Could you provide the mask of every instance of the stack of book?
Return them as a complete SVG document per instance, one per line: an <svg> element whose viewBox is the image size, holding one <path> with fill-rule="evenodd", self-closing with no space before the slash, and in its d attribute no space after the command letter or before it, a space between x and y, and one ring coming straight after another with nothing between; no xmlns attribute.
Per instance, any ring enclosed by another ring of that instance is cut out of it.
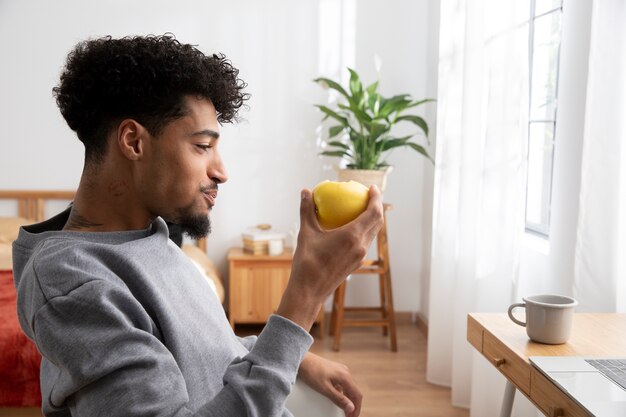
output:
<svg viewBox="0 0 626 417"><path fill-rule="evenodd" d="M242 235L243 245L244 252L256 255L267 255L269 252L269 241L274 240L284 240L286 236L284 233L280 233L273 231L266 226L257 226L246 230Z"/></svg>

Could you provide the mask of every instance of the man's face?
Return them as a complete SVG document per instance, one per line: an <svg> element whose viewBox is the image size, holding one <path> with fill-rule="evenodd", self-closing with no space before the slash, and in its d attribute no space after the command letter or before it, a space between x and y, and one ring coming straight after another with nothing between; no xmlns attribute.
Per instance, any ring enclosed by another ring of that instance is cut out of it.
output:
<svg viewBox="0 0 626 417"><path fill-rule="evenodd" d="M140 176L142 180L140 193L146 205L153 216L161 216L166 220L180 225L186 233L195 238L206 236L210 231L209 212L215 203L219 183L227 181L227 174L218 150L219 128L215 107L209 100L188 96L186 100L188 114L167 124L158 136L150 138L146 143L146 162Z"/></svg>

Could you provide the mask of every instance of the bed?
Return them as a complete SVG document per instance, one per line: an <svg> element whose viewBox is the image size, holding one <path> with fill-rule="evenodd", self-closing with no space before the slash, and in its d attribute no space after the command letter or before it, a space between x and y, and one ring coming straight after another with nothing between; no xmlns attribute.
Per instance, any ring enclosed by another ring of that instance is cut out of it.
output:
<svg viewBox="0 0 626 417"><path fill-rule="evenodd" d="M12 270L0 270L0 316L2 320L0 324L0 407L27 407L38 406L41 402L41 395L39 385L39 367L41 358L35 346L21 331L17 318L15 296Z"/></svg>
<svg viewBox="0 0 626 417"><path fill-rule="evenodd" d="M16 294L13 282L11 251L11 245L17 236L20 226L42 221L61 211L74 197L74 191L17 191L0 191L0 403L0 409L10 407L40 407L41 397L39 382L39 370L41 358L33 342L24 335L19 325L16 308ZM224 288L222 280L217 270L206 254L206 240L202 239L191 243L185 242L181 248L204 275L220 301L224 302Z"/></svg>
<svg viewBox="0 0 626 417"><path fill-rule="evenodd" d="M46 219L46 206L49 201L56 201L65 205L72 200L74 193L69 191L0 191L0 199L4 204L11 205L15 215L9 215L8 206L3 206L3 212L0 218L0 315L1 319L0 324L0 407L39 407L41 403L41 395L39 383L39 369L41 358L33 342L28 339L22 332L18 322L16 307L16 295L13 279L11 252L11 244L16 237L20 226Z"/></svg>

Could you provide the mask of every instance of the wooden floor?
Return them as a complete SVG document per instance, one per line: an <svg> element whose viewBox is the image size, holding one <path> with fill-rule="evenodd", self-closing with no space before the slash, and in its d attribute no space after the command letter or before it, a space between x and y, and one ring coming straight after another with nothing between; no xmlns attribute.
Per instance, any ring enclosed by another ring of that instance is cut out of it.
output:
<svg viewBox="0 0 626 417"><path fill-rule="evenodd" d="M361 417L469 417L468 410L452 407L450 403L450 390L427 383L425 379L426 355L426 338L414 324L405 319L403 323L398 324L398 352L391 352L389 348L389 337L383 337L381 328L346 328L342 335L340 352L334 352L331 347L332 339L326 335L323 340L316 339L311 351L326 358L346 364L349 368L364 395Z"/></svg>
<svg viewBox="0 0 626 417"><path fill-rule="evenodd" d="M380 328L349 328L344 330L340 352L334 352L331 348L332 339L327 335L321 341L317 336L317 329L312 329L316 339L311 351L326 358L346 364L350 369L364 396L361 417L469 417L469 411L450 406L450 390L429 384L425 380L426 348L426 339L417 327L406 320L400 320L398 327L398 352L394 353L390 351L387 337L383 337ZM37 409L0 409L0 417L32 417L40 415ZM258 332L258 328L239 327L237 334L244 335Z"/></svg>

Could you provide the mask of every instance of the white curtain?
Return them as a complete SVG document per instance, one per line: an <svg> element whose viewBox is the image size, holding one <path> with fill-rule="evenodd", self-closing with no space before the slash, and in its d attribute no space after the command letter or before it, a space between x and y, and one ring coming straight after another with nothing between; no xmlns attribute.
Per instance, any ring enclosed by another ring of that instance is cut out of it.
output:
<svg viewBox="0 0 626 417"><path fill-rule="evenodd" d="M526 130L526 117L528 106L528 2L516 0L441 0L440 55L437 138L429 322L427 378L431 382L452 387L453 405L470 407L472 349L466 340L466 315L472 311L503 311L510 304L518 271L520 242L524 228L524 181Z"/></svg>
<svg viewBox="0 0 626 417"><path fill-rule="evenodd" d="M580 300L580 310L591 311L626 312L626 199L626 3L622 0L600 0L593 3L591 39L581 182L579 220L576 247L575 272L575 296Z"/></svg>
<svg viewBox="0 0 626 417"><path fill-rule="evenodd" d="M430 295L427 378L431 382L452 387L452 404L470 407L472 416L498 416L505 379L481 356L473 353L466 339L466 317L468 312L505 311L520 287L525 291L542 291L550 288L573 292L580 302L580 311L626 312L626 130L626 3L622 0L595 0L587 19L592 19L587 78L574 88L586 89L586 105L581 101L584 129L578 155L583 164L576 164L573 174L581 179L565 184L576 205L553 200L553 208L578 212L568 227L575 230L568 242L550 241L542 279L550 282L534 282L519 270L523 236L527 86L527 31L528 1L481 1L441 0L441 17L437 144ZM538 416L537 412L523 396L517 395L513 416ZM557 276L554 264L567 262L574 278ZM559 152L559 143L573 138L557 137L555 152ZM581 0L565 0L564 8ZM568 202L567 193L553 193ZM570 254L561 247L576 247ZM552 216L564 216L557 211Z"/></svg>

